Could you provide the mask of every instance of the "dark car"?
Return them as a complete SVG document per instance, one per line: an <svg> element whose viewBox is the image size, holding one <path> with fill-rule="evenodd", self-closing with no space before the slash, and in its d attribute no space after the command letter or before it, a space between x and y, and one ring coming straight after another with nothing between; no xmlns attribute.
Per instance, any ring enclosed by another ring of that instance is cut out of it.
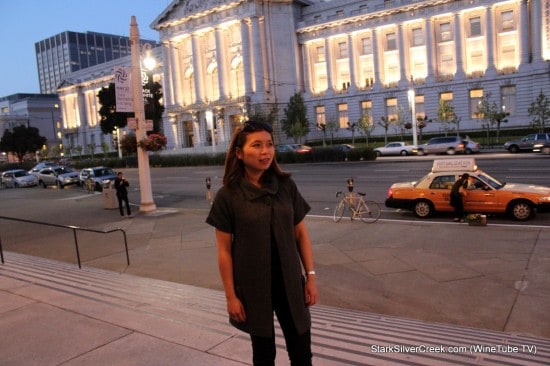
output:
<svg viewBox="0 0 550 366"><path fill-rule="evenodd" d="M520 151L533 151L536 145L546 144L546 143L550 142L550 134L546 133L540 133L538 134L530 134L526 136L519 140L507 141L504 145L505 149L512 153L516 153Z"/></svg>
<svg viewBox="0 0 550 366"><path fill-rule="evenodd" d="M45 168L39 171L37 175L38 180L38 184L45 188L48 186L54 185L59 188L63 188L69 185L77 185L80 183L79 174L70 168L62 166L54 166Z"/></svg>
<svg viewBox="0 0 550 366"><path fill-rule="evenodd" d="M310 146L299 144L278 144L280 145L276 145L275 150L280 153L285 152L303 153L307 153L311 152L312 148Z"/></svg>
<svg viewBox="0 0 550 366"><path fill-rule="evenodd" d="M86 187L86 181L90 178L93 182L95 191L102 191L104 185L114 182L117 176L115 172L110 167L98 166L100 167L86 168L82 169L80 173L80 184L84 187Z"/></svg>
<svg viewBox="0 0 550 366"><path fill-rule="evenodd" d="M350 144L337 144L339 145L335 145L334 148L339 151L346 152L353 151L351 150L355 149L355 146L354 146Z"/></svg>

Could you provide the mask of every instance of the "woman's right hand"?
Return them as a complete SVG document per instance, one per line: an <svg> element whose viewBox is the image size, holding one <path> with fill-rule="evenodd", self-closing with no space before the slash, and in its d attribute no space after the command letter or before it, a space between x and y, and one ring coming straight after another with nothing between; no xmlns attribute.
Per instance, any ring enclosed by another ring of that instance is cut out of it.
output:
<svg viewBox="0 0 550 366"><path fill-rule="evenodd" d="M243 322L246 321L246 315L243 304L242 303L239 299L238 297L234 297L227 299L227 305L228 313L230 317L233 321L239 322Z"/></svg>

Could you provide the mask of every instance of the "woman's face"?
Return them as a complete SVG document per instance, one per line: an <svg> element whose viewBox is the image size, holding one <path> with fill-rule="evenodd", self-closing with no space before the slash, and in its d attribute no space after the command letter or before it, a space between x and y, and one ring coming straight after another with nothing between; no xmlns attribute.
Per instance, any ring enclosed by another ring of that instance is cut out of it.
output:
<svg viewBox="0 0 550 366"><path fill-rule="evenodd" d="M271 134L263 130L247 133L245 144L241 148L237 148L236 153L237 157L242 160L246 169L257 172L262 172L268 169L273 161L275 150Z"/></svg>

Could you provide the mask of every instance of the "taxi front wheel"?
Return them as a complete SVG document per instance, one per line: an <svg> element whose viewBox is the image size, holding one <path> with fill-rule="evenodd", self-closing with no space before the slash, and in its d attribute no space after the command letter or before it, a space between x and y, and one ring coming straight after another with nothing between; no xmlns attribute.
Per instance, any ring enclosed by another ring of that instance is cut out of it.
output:
<svg viewBox="0 0 550 366"><path fill-rule="evenodd" d="M524 221L529 219L534 215L534 211L532 206L529 202L520 200L511 203L509 212L510 212L514 220L520 221Z"/></svg>
<svg viewBox="0 0 550 366"><path fill-rule="evenodd" d="M415 202L414 206L413 211L415 215L416 216L420 218L426 218L430 217L433 213L434 209L432 203L426 200L420 200Z"/></svg>

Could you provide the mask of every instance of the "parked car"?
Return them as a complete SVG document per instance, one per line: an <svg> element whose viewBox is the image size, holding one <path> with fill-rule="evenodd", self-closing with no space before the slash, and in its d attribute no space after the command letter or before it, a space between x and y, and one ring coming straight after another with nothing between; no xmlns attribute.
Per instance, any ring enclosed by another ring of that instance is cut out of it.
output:
<svg viewBox="0 0 550 366"><path fill-rule="evenodd" d="M53 167L59 165L51 161L42 161L29 170L28 173L35 175L39 175L37 174L43 169L49 167Z"/></svg>
<svg viewBox="0 0 550 366"><path fill-rule="evenodd" d="M298 144L278 144L280 145L276 145L275 150L280 153L283 152L307 153L311 152L312 148L310 146Z"/></svg>
<svg viewBox="0 0 550 366"><path fill-rule="evenodd" d="M465 148L464 153L467 154L479 153L481 148L480 144L471 140L467 139L464 140L465 146Z"/></svg>
<svg viewBox="0 0 550 366"><path fill-rule="evenodd" d="M465 150L465 144L462 138L458 136L450 136L448 137L438 137L432 138L426 143L418 146L418 155L435 154L444 154L453 155L457 153L463 153Z"/></svg>
<svg viewBox="0 0 550 366"><path fill-rule="evenodd" d="M334 145L333 148L339 151L344 152L348 152L353 150L354 148L355 150L355 146L354 146L350 144L336 144L338 145Z"/></svg>
<svg viewBox="0 0 550 366"><path fill-rule="evenodd" d="M433 161L432 171L417 181L398 183L393 184L388 191L388 195L385 201L385 207L412 210L415 215L420 218L427 218L437 212L453 212L454 208L450 206L450 193L453 185L460 175L467 173L475 178L476 182L468 189L464 204L465 212L474 213L496 213L509 214L514 220L523 221L533 217L536 212L550 211L550 187L525 184L501 182L478 168L474 158L464 158L462 159L437 159Z"/></svg>
<svg viewBox="0 0 550 366"><path fill-rule="evenodd" d="M79 176L80 184L85 188L87 179L93 179L95 191L102 191L105 184L109 184L113 182L116 178L116 174L111 168L107 167L99 166L100 167L86 168L82 169Z"/></svg>
<svg viewBox="0 0 550 366"><path fill-rule="evenodd" d="M548 142L535 144L534 147L533 152L541 152L541 153L546 155L550 155L550 139Z"/></svg>
<svg viewBox="0 0 550 366"><path fill-rule="evenodd" d="M536 145L540 144L544 144L550 141L550 133L541 133L537 134L530 134L526 136L519 140L507 141L504 145L505 149L512 153L516 153L520 151L532 151Z"/></svg>
<svg viewBox="0 0 550 366"><path fill-rule="evenodd" d="M0 180L0 184L2 188L8 188L31 187L37 185L37 178L26 171L22 169L15 169L11 170L5 171L1 174Z"/></svg>
<svg viewBox="0 0 550 366"><path fill-rule="evenodd" d="M70 168L61 166L54 166L45 168L39 171L37 175L38 180L38 184L45 188L48 186L54 185L59 188L63 188L68 185L79 185L80 183L79 174Z"/></svg>
<svg viewBox="0 0 550 366"><path fill-rule="evenodd" d="M399 141L401 142L392 142L387 144L383 147L375 148L374 150L378 156L401 155L401 156L412 155L417 153L417 146L411 145L405 142Z"/></svg>

